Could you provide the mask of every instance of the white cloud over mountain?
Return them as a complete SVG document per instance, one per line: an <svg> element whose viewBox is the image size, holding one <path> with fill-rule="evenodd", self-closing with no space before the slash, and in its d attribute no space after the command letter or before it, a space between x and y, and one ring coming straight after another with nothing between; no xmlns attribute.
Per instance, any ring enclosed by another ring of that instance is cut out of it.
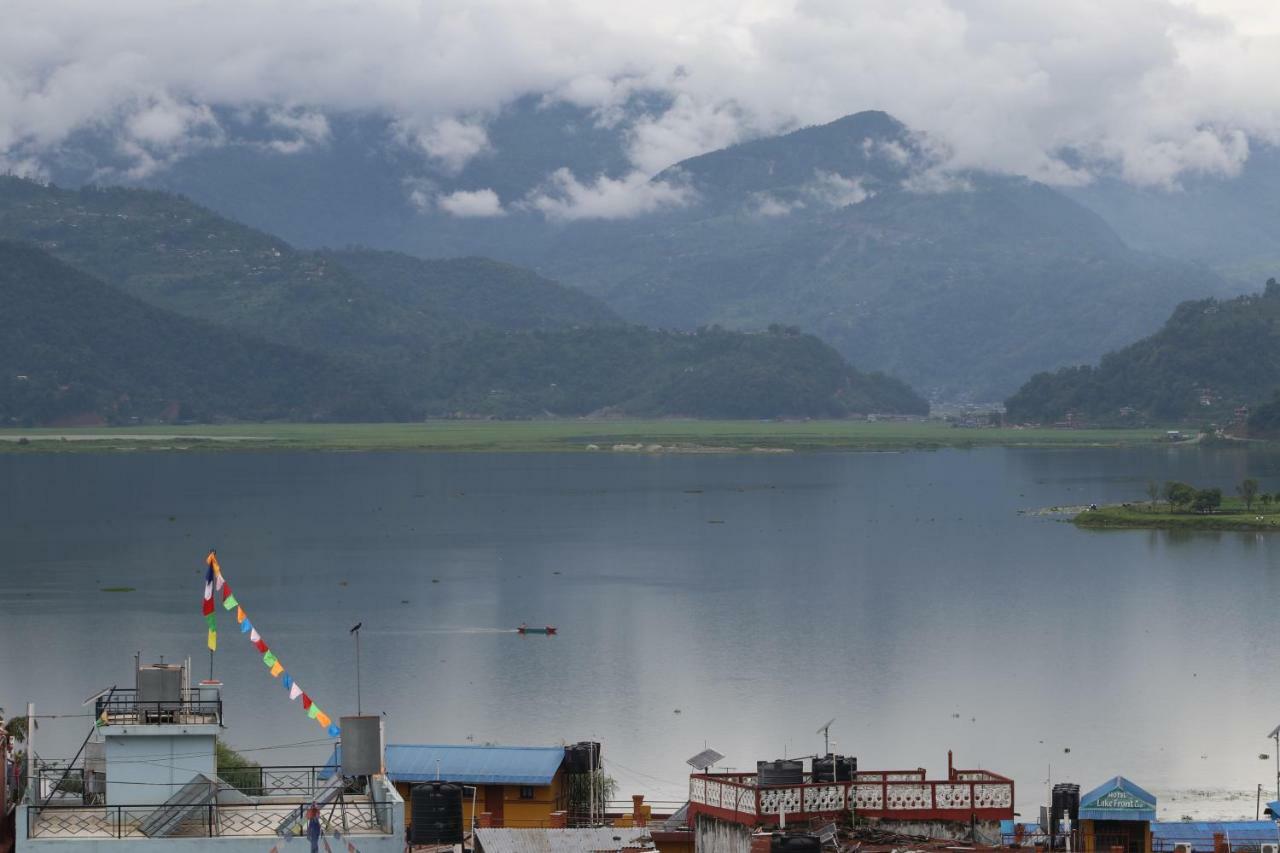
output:
<svg viewBox="0 0 1280 853"><path fill-rule="evenodd" d="M679 187L648 188L644 179L677 160L756 135L817 123L864 109L883 109L945 145L952 168L989 168L1058 183L1082 183L1105 171L1142 185L1173 186L1185 173L1235 174L1248 156L1250 140L1280 141L1280 13L1265 0L1062 0L1053 4L1006 0L658 0L640 4L603 4L589 0L314 0L306 5L275 0L195 0L177 6L166 0L10 0L0 38L0 167L32 172L44 156L82 129L108 130L138 175L162 166L195 146L221 144L217 109L266 110L281 135L272 146L285 153L325 140L327 111L377 111L392 114L405 138L447 173L491 151L484 123L507 103L534 92L597 109L601 122L616 121L619 107L635 92L664 92L670 107L630 128L628 155L639 178L550 177L548 189L526 203L557 217L677 203Z"/></svg>

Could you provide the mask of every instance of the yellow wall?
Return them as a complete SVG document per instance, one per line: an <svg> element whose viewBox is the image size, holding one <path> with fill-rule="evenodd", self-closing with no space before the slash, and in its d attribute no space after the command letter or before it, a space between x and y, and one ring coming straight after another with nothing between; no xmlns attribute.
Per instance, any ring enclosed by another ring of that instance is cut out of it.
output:
<svg viewBox="0 0 1280 853"><path fill-rule="evenodd" d="M502 788L503 815L500 822L497 814L493 814L494 824L512 828L544 827L549 825L551 813L565 807L561 801L563 788L562 774L558 772L549 786L533 786L533 799L520 799L520 785L492 786L479 786L476 795L476 811L483 813L486 809L486 797L492 789ZM396 782L396 788L405 802L405 824L410 826L412 810L410 790L415 783ZM463 829L469 832L472 824L472 798L468 790L463 797Z"/></svg>

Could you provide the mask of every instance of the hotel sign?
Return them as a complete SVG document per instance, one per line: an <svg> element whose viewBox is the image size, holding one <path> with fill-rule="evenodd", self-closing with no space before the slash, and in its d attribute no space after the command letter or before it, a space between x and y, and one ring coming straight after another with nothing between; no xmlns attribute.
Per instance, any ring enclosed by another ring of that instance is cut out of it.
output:
<svg viewBox="0 0 1280 853"><path fill-rule="evenodd" d="M1093 802L1086 805L1085 808L1100 809L1117 809L1148 810L1153 808L1153 804L1147 802L1122 790L1114 790L1102 796Z"/></svg>

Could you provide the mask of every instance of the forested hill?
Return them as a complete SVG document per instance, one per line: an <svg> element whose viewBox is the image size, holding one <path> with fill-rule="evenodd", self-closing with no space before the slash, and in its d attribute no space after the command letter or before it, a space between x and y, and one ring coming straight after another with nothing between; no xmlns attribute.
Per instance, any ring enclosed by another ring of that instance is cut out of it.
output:
<svg viewBox="0 0 1280 853"><path fill-rule="evenodd" d="M240 419L345 420L393 419L404 415L373 382L360 379L324 357L308 354L150 306L76 270L32 246L0 240L0 424L28 424Z"/></svg>
<svg viewBox="0 0 1280 853"><path fill-rule="evenodd" d="M479 332L440 351L432 366L431 389L438 401L435 407L455 406L467 411L504 416L530 413L668 415L726 418L758 418L779 416L836 417L877 412L926 415L929 404L903 382L880 374L859 372L820 339L779 326L763 333L745 333L713 328L689 332L656 331L632 325L523 333Z"/></svg>
<svg viewBox="0 0 1280 853"><path fill-rule="evenodd" d="M319 257L329 259L359 278L381 297L421 314L444 319L454 328L550 329L579 325L615 324L622 322L615 313L594 297L551 281L527 269L479 257L427 260L397 252L355 248L319 253Z"/></svg>
<svg viewBox="0 0 1280 853"><path fill-rule="evenodd" d="M597 413L720 417L841 416L857 413L928 413L927 403L898 380L854 370L835 351L813 337L785 329L756 334L711 329L680 334L620 325L528 330L476 329L442 340L422 352L382 360L328 356L270 342L146 304L59 261L30 244L0 242L0 425L27 425L239 420L396 420L440 416L570 416Z"/></svg>
<svg viewBox="0 0 1280 853"><path fill-rule="evenodd" d="M233 327L265 339L309 349L367 353L401 349L420 351L441 337L457 335L472 328L550 328L588 322L617 322L617 317L594 298L514 266L477 259L429 262L389 253L318 253L297 250L278 238L220 216L177 195L117 187L68 190L12 177L0 177L0 238L31 241L63 261L146 302L184 315ZM360 266L360 275L343 265L341 258Z"/></svg>
<svg viewBox="0 0 1280 853"><path fill-rule="evenodd" d="M1078 418L1101 423L1120 423L1141 420L1171 421L1175 420L1222 421L1229 418L1238 406L1255 404L1269 398L1280 383L1280 284L1271 278L1262 294L1242 296L1231 300L1208 299L1181 303L1159 332L1103 357L1097 366L1077 366L1035 375L1006 402L1008 418L1015 422L1056 422L1072 413Z"/></svg>

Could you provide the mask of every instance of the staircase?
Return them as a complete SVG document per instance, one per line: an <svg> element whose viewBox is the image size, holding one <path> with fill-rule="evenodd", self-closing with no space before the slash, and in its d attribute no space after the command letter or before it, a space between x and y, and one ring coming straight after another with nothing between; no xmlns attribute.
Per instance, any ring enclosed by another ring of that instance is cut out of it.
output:
<svg viewBox="0 0 1280 853"><path fill-rule="evenodd" d="M149 837L166 837L175 833L184 820L196 814L215 802L217 794L217 783L202 774L197 775L162 805L140 822L138 831Z"/></svg>
<svg viewBox="0 0 1280 853"><path fill-rule="evenodd" d="M341 796L345 786L345 781L340 773L335 772L320 789L315 792L314 799L292 811L276 828L276 836L287 837L291 835L293 827L299 824L305 824L305 813L311 804L321 807L330 803Z"/></svg>

